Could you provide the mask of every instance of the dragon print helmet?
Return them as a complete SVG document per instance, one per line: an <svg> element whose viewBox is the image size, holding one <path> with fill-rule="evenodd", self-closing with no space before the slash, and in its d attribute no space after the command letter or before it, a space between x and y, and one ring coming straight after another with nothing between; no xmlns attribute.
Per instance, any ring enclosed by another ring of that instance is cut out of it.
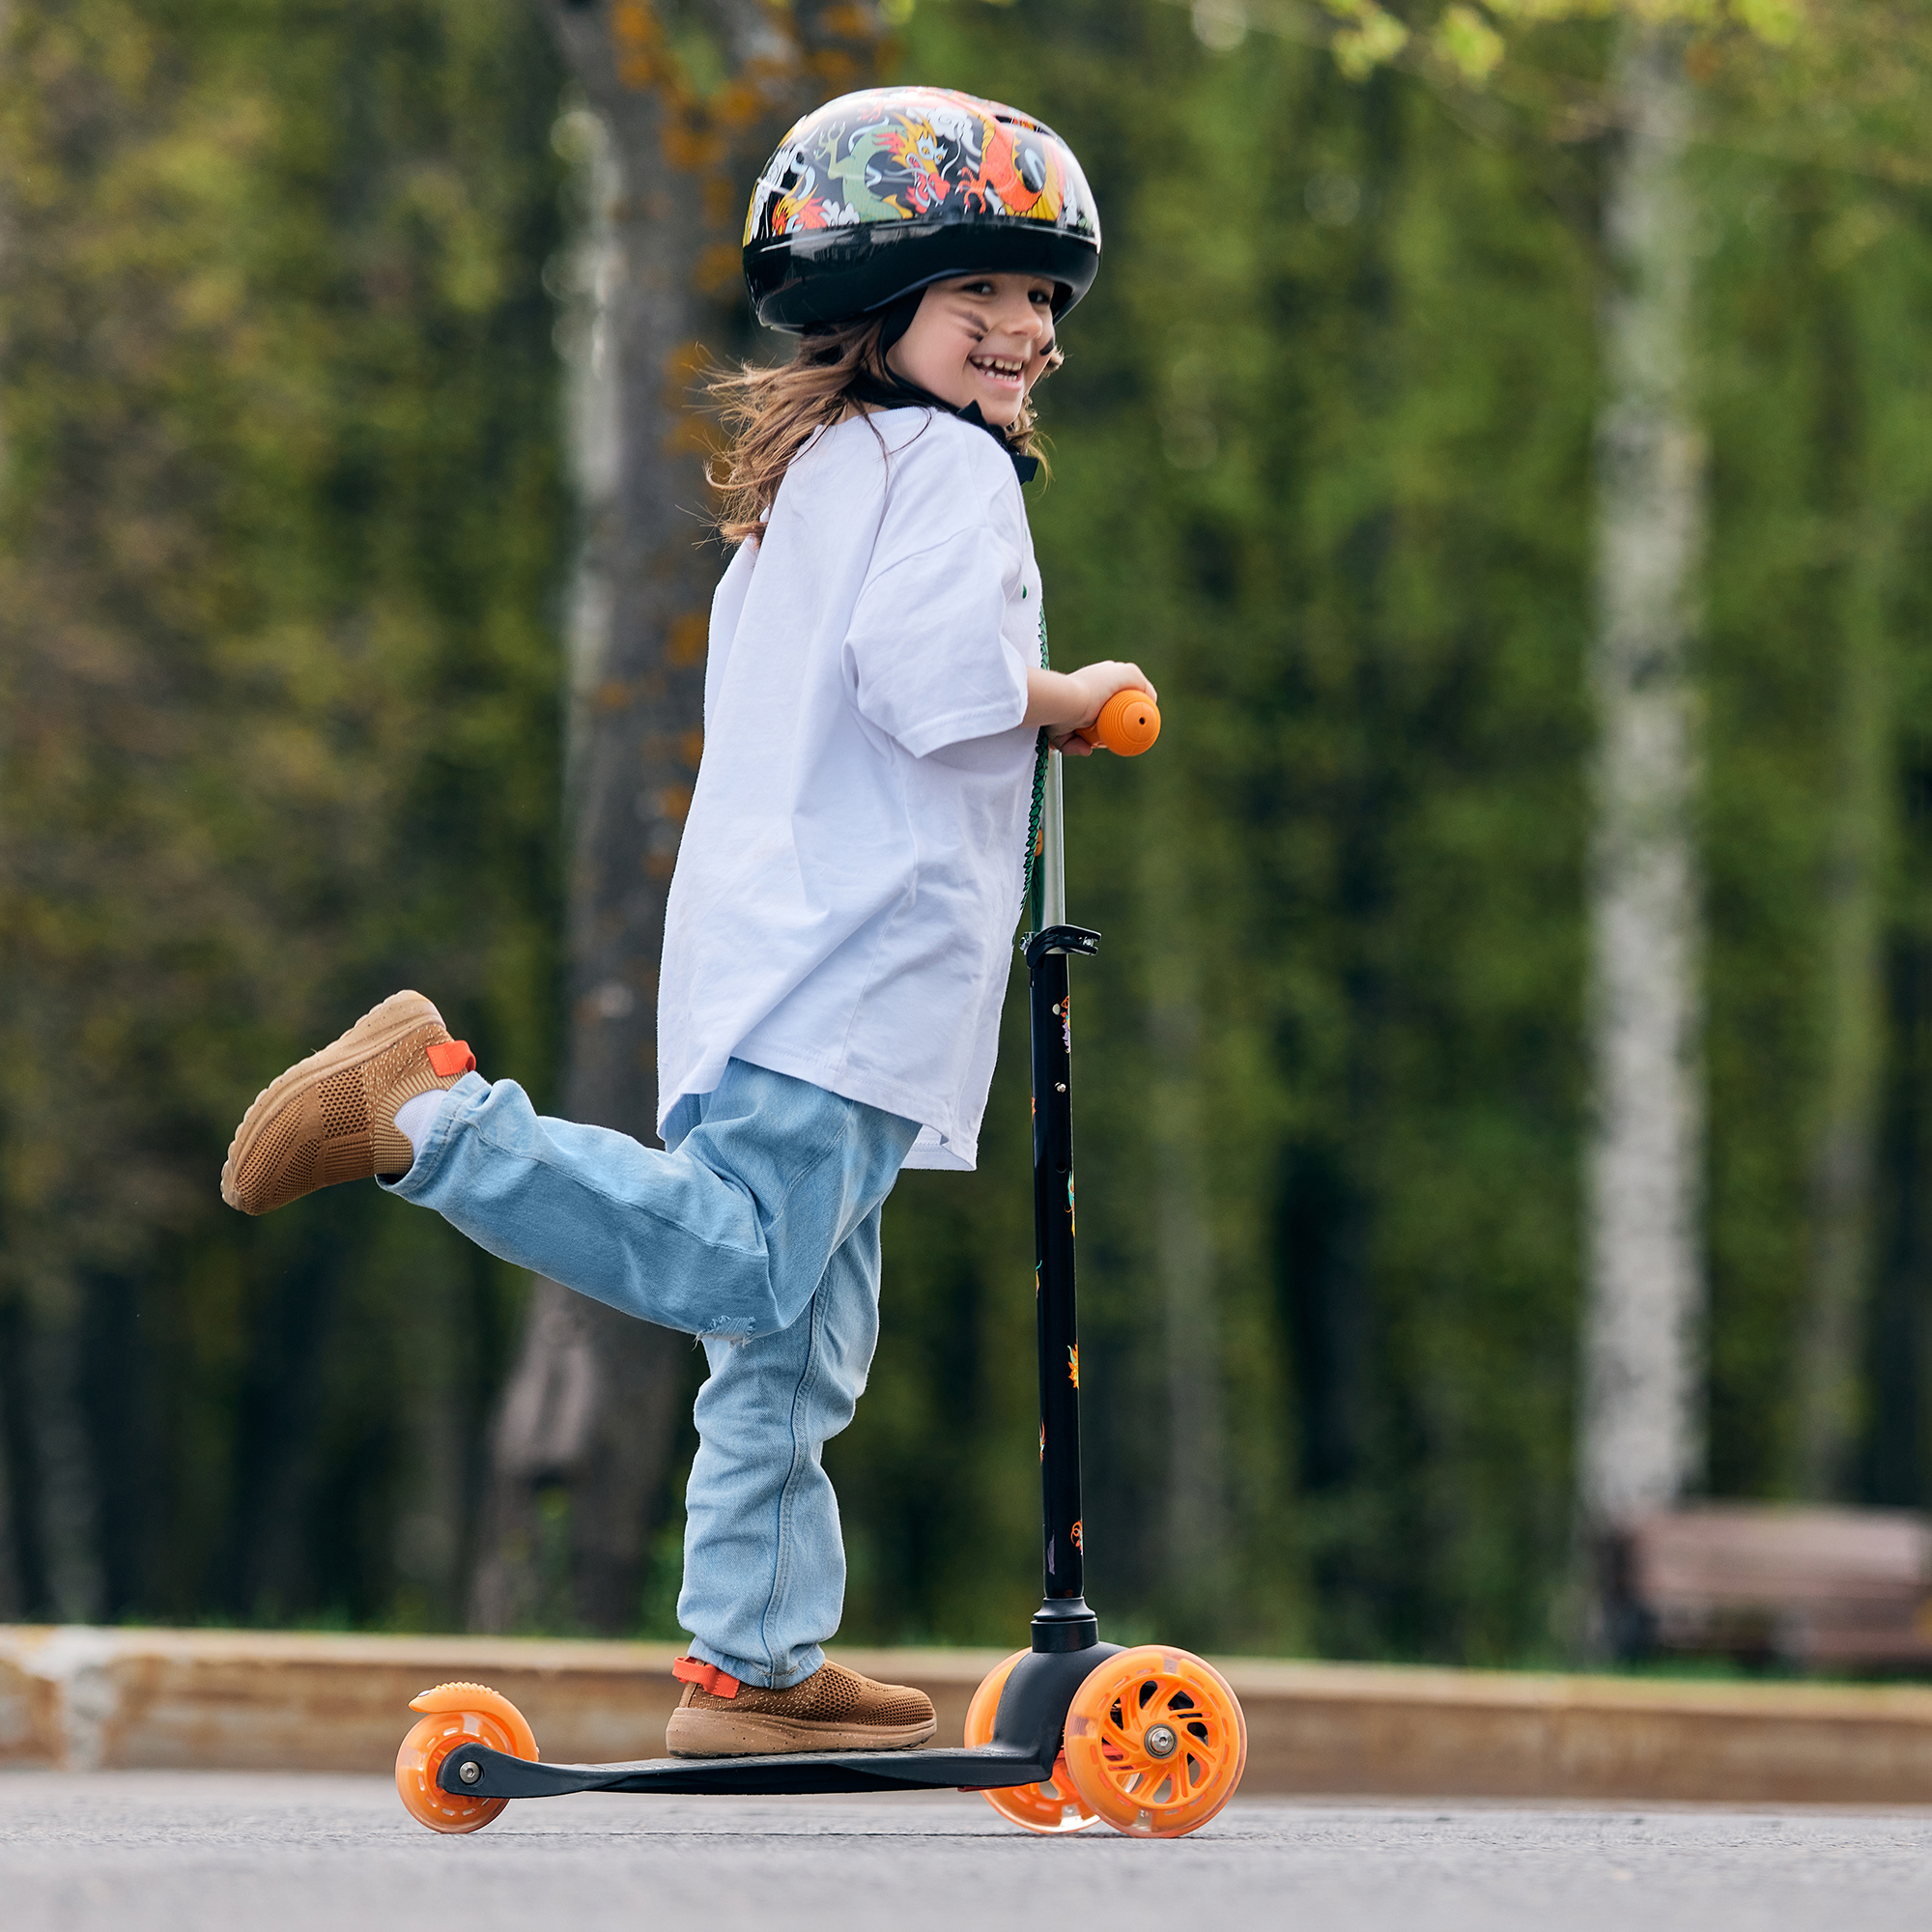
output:
<svg viewBox="0 0 1932 1932"><path fill-rule="evenodd" d="M770 327L793 332L872 311L938 279L979 271L1037 274L1058 283L1055 311L1062 314L1086 293L1096 272L1102 238L1091 192L1073 153L1051 128L1015 109L952 90L911 86L860 91L838 98L807 115L790 129L758 179L748 213L742 252L745 275L757 319Z"/></svg>

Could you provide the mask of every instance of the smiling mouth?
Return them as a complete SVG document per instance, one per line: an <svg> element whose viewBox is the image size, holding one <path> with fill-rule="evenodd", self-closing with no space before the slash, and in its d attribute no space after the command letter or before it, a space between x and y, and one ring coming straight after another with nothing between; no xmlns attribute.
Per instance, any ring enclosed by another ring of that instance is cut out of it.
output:
<svg viewBox="0 0 1932 1932"><path fill-rule="evenodd" d="M1019 385L1024 372L1024 364L1020 359L974 355L968 358L970 366L980 374L1002 385Z"/></svg>

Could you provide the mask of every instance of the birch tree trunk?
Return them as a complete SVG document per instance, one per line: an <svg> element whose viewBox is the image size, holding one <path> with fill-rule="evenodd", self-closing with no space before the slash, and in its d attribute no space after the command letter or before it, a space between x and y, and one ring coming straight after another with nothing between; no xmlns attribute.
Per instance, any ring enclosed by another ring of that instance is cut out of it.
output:
<svg viewBox="0 0 1932 1932"><path fill-rule="evenodd" d="M596 123L592 230L595 366L579 373L574 444L584 496L584 535L572 613L570 1026L563 1105L570 1118L613 1127L656 1144L655 1006L666 897L698 759L709 601L722 562L703 537L705 434L694 412L693 383L709 359L744 345L748 330L739 274L740 223L756 171L787 124L810 104L868 80L882 42L873 8L815 0L696 0L679 10L673 35L653 0L537 0L553 16L568 65ZM668 1475L690 1341L539 1281L497 1423L470 1618L487 1630L553 1620L609 1632L634 1619L647 1534ZM543 1548L562 1503L568 1582L546 1589Z"/></svg>
<svg viewBox="0 0 1932 1932"><path fill-rule="evenodd" d="M1695 780L1692 688L1687 659L1703 526L1701 451L1689 395L1692 239L1685 162L1692 112L1678 29L1640 23L1625 29L1613 84L1622 134L1607 175L1605 224L1610 280L1602 322L1605 390L1598 436L1598 628L1591 668L1600 729L1593 800L1590 1042L1594 1108L1586 1149L1586 1289L1578 1460L1580 1519L1586 1537L1678 1495L1701 1464L1698 1325L1702 1307L1701 1176L1704 1116L1700 1063L1700 923L1691 820Z"/></svg>

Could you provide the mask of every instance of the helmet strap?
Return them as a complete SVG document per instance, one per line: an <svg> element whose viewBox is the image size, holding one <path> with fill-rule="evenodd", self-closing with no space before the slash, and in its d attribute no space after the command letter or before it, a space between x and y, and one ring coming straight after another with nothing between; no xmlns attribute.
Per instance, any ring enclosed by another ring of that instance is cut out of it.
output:
<svg viewBox="0 0 1932 1932"><path fill-rule="evenodd" d="M864 370L848 384L848 392L858 400L885 409L922 407L944 412L985 432L998 442L1012 464L1020 483L1031 482L1039 470L1039 459L1014 450L1005 432L985 419L977 401L960 409L888 368L884 382Z"/></svg>

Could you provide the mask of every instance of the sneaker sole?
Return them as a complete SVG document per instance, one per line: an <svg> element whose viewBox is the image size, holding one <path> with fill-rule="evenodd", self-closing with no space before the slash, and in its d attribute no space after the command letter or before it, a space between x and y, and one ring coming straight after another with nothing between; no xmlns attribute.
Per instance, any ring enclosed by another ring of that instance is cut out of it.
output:
<svg viewBox="0 0 1932 1932"><path fill-rule="evenodd" d="M334 1041L291 1066L261 1092L246 1111L231 1142L221 1174L220 1192L225 1204L246 1213L232 1179L270 1115L307 1087L386 1048L412 1030L425 1024L443 1025L436 1006L420 993L407 990L390 995L372 1009Z"/></svg>
<svg viewBox="0 0 1932 1932"><path fill-rule="evenodd" d="M681 1708L673 1713L667 1731L667 1749L671 1756L703 1758L815 1751L858 1751L912 1748L926 1744L936 1732L936 1719L902 1726L836 1725L750 1713L741 1715L720 1710Z"/></svg>

